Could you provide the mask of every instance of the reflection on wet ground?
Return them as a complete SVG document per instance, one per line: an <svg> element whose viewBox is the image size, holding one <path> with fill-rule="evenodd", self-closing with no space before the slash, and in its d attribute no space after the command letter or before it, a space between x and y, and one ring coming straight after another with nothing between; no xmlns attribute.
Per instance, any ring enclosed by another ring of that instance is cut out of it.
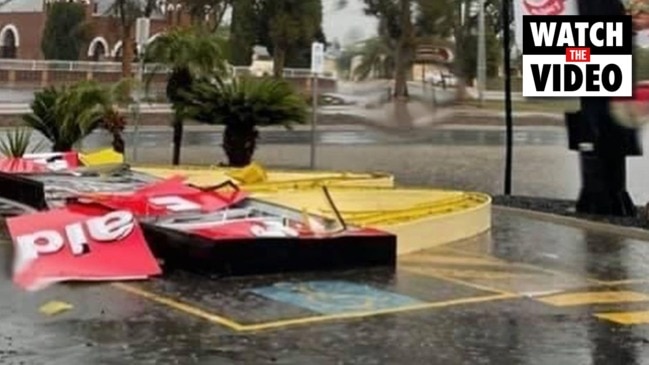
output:
<svg viewBox="0 0 649 365"><path fill-rule="evenodd" d="M636 364L649 363L646 345L649 340L649 242L530 219L506 211L495 210L493 232L467 241L401 257L396 273L386 269L219 279L201 277L177 271L150 282L107 285L59 285L31 295L14 290L9 280L10 244L0 243L2 273L8 277L0 282L0 363L68 364L85 363L118 364L128 363L237 364L348 364ZM71 311L50 317L38 313L39 306L50 300L62 300L75 306Z"/></svg>

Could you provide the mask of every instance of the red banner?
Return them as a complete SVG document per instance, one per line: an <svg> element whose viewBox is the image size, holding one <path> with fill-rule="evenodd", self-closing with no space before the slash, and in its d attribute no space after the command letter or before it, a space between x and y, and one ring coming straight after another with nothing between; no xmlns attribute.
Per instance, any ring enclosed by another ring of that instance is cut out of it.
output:
<svg viewBox="0 0 649 365"><path fill-rule="evenodd" d="M72 205L66 208L6 219L15 249L14 270L14 283L28 290L36 290L56 282L76 280L88 281L142 279L161 273L161 269L149 249L142 232L132 213L124 210L106 213L102 210L80 205Z"/></svg>

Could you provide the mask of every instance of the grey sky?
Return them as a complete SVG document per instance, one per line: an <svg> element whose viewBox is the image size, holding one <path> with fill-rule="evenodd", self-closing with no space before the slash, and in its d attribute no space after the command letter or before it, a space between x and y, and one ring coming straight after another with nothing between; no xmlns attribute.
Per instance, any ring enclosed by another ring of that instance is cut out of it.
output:
<svg viewBox="0 0 649 365"><path fill-rule="evenodd" d="M376 18L367 16L363 13L363 4L362 0L349 0L349 5L343 9L337 9L337 4L339 0L322 0L324 16L323 25L324 31L329 42L337 39L343 44L368 38L376 34Z"/></svg>
<svg viewBox="0 0 649 365"><path fill-rule="evenodd" d="M337 5L340 0L322 0L323 12L324 17L323 22L323 29L328 41L333 41L336 39L344 45L372 37L376 34L377 20L373 17L365 15L363 11L364 5L362 0L348 0L348 6L339 10ZM224 21L229 22L231 14L229 10L225 16ZM29 0L33 2L38 0Z"/></svg>

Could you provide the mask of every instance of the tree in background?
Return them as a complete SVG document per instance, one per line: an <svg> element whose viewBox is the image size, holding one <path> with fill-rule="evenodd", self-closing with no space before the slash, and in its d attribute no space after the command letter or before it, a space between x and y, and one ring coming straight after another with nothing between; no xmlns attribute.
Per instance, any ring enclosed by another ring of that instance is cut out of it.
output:
<svg viewBox="0 0 649 365"><path fill-rule="evenodd" d="M142 14L141 4L136 0L115 0L115 1L109 10L118 21L120 30L120 37L122 44L122 77L128 78L132 77L132 63L134 58L135 46L132 38L133 36L136 19Z"/></svg>
<svg viewBox="0 0 649 365"><path fill-rule="evenodd" d="M502 48L499 40L494 33L492 27L486 27L485 37L486 59L486 71L487 77L497 77L502 58ZM478 37L474 33L465 38L465 42L463 49L461 61L462 61L462 73L467 81L467 84L472 84L472 82L477 76L477 68L478 60L477 55Z"/></svg>
<svg viewBox="0 0 649 365"><path fill-rule="evenodd" d="M314 41L327 44L327 40L321 25L317 30L312 39L303 38L289 47L287 54L285 66L289 68L310 68L311 64L311 46Z"/></svg>
<svg viewBox="0 0 649 365"><path fill-rule="evenodd" d="M437 1L423 0L416 0L417 9L417 13L415 22L416 26L416 32L418 36L435 36L441 38L446 38L452 35L455 24L452 16L454 9L453 4L458 0L441 0Z"/></svg>
<svg viewBox="0 0 649 365"><path fill-rule="evenodd" d="M357 47L351 46L353 47L347 47L343 49L340 55L336 60L336 64L337 70L343 79L351 79L353 75L352 72L352 62L354 58L355 58L359 51Z"/></svg>
<svg viewBox="0 0 649 365"><path fill-rule="evenodd" d="M198 27L196 28L177 28L165 33L149 44L146 50L146 61L167 67L171 70L167 82L166 92L168 100L172 103L174 109L173 132L173 152L172 163L177 166L180 162L180 155L183 133L183 123L185 118L184 101L183 94L190 91L195 80L206 75L223 74L227 71L226 59L223 53L226 41L213 32ZM149 77L153 77L156 72L152 72Z"/></svg>
<svg viewBox="0 0 649 365"><path fill-rule="evenodd" d="M408 97L408 92L407 83L413 60L416 43L415 25L413 21L413 8L415 4L413 0L363 0L365 4L365 13L376 17L379 21L379 36L384 38L384 40L394 51L394 85L393 96L397 99L403 99ZM339 6L343 7L347 5L348 0L339 0Z"/></svg>
<svg viewBox="0 0 649 365"><path fill-rule="evenodd" d="M240 2L242 0L184 0L182 4L191 17L191 23L194 25L201 25L215 33L222 24L224 16L231 4Z"/></svg>
<svg viewBox="0 0 649 365"><path fill-rule="evenodd" d="M454 72L458 80L458 97L464 97L466 81L475 75L477 46L475 33L478 16L478 0L363 0L365 4L365 12L376 17L379 21L378 35L384 38L384 43L391 49L395 64L394 69L395 97L404 97L408 95L407 82L418 40L433 37L443 39L453 36L455 43L455 52ZM498 36L504 29L509 29L513 18L504 24L500 17L501 0L485 0L485 14L488 29L487 38L488 71L493 75L499 63ZM339 6L344 7L350 0L339 0Z"/></svg>
<svg viewBox="0 0 649 365"><path fill-rule="evenodd" d="M234 66L246 66L250 65L252 57L253 47L257 41L258 27L257 16L257 9L255 0L237 0L232 2L232 20L230 26L230 33L229 42L230 54L229 61Z"/></svg>
<svg viewBox="0 0 649 365"><path fill-rule="evenodd" d="M52 143L52 152L64 152L69 151L79 142L102 124L106 117L119 115L114 106L122 102L123 88L131 81L125 80L108 87L95 81L82 81L71 86L51 87L35 93L34 99L30 105L31 113L23 115L23 120L26 125L36 130Z"/></svg>
<svg viewBox="0 0 649 365"><path fill-rule="evenodd" d="M284 68L291 53L291 48L297 46L298 50L307 44L310 52L310 45L318 36L319 30L322 36L321 28L322 18L322 5L321 0L259 0L257 4L258 39L262 45L266 45L273 56L274 72L274 77L282 77Z"/></svg>
<svg viewBox="0 0 649 365"><path fill-rule="evenodd" d="M477 30L479 10L479 0L438 0L434 1L418 0L419 13L416 21L419 34L446 37L452 35L455 41L455 50L454 73L458 81L458 98L462 100L465 96L465 86L476 76L477 62ZM504 29L508 29L513 19L512 17L506 25L500 17L501 0L485 0L485 20L487 61L487 75L496 75L501 59L501 45L499 37Z"/></svg>
<svg viewBox="0 0 649 365"><path fill-rule="evenodd" d="M351 72L352 77L359 80L364 80L372 76L385 79L390 78L394 75L395 63L394 52L390 45L384 37L376 37L364 42L362 47L355 52L355 56L360 56L360 62Z"/></svg>
<svg viewBox="0 0 649 365"><path fill-rule="evenodd" d="M326 39L321 25L322 21L322 7L321 0L238 0L232 2L232 20L230 30L230 63L236 66L247 66L251 63L254 45L264 46L273 57L275 67L274 74L280 78L283 74L284 67L306 67L310 66L311 50L311 43L315 40L326 44Z"/></svg>
<svg viewBox="0 0 649 365"><path fill-rule="evenodd" d="M389 45L394 51L394 83L393 96L397 99L407 98L409 94L407 84L408 77L411 70L416 45L414 27L412 16L413 1L409 0L364 0L366 5L366 13L376 16L379 20L379 34Z"/></svg>
<svg viewBox="0 0 649 365"><path fill-rule="evenodd" d="M43 32L41 48L45 59L74 61L79 60L82 48L88 39L88 33L84 23L85 15L85 10L83 5L79 3L59 2L54 2L50 6L47 12L47 18Z"/></svg>
<svg viewBox="0 0 649 365"><path fill-rule="evenodd" d="M138 17L150 17L157 7L155 0L115 0L109 9L109 13L118 20L120 31L120 36L122 43L122 77L129 78L132 76L132 64L135 54L135 42L134 38L135 24Z"/></svg>
<svg viewBox="0 0 649 365"><path fill-rule="evenodd" d="M250 164L256 147L256 141L258 137L258 126L284 125L288 128L295 123L305 123L307 115L307 105L304 99L287 81L274 78L238 78L230 81L224 80L219 74L213 77L203 78L196 81L190 91L185 94L185 107L188 116L199 122L225 126L222 147L228 159L228 165L232 167L243 167Z"/></svg>

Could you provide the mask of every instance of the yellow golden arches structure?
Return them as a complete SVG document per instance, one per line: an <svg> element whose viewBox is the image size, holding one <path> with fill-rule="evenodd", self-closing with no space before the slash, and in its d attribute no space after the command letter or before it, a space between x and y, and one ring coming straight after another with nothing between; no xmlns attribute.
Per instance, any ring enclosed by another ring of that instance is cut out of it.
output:
<svg viewBox="0 0 649 365"><path fill-rule="evenodd" d="M197 186L213 186L228 180L234 181L251 193L255 198L314 214L334 217L334 213L321 188L327 186L335 205L347 223L358 226L370 226L396 234L398 238L398 254L405 254L474 237L489 230L491 226L491 198L484 193L422 188L396 188L393 175L385 173L360 173L325 171L309 171L267 170L257 162L246 167L237 169L209 166L134 166L133 170L162 178L180 175L187 177L187 182ZM96 151L79 157L86 166L106 164L115 164L123 162L121 155L108 151Z"/></svg>

